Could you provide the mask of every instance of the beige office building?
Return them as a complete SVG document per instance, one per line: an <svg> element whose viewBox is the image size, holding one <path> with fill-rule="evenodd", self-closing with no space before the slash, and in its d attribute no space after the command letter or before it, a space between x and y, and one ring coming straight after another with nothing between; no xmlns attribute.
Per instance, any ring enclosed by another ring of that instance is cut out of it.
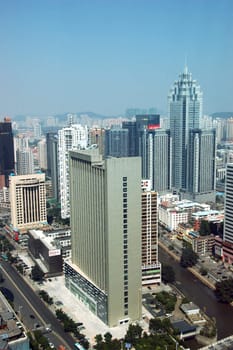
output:
<svg viewBox="0 0 233 350"><path fill-rule="evenodd" d="M20 175L16 176L12 175L9 179L11 215L11 223L13 227L19 230L26 230L32 228L38 228L46 224L47 224L46 197L45 178L45 174L41 174Z"/></svg>
<svg viewBox="0 0 233 350"><path fill-rule="evenodd" d="M72 262L65 264L65 270L66 286L95 314L105 323L112 327L124 323L141 319L141 191L140 187L141 177L141 161L139 157L123 158L110 158L103 160L97 150L70 152L71 204Z"/></svg>
<svg viewBox="0 0 233 350"><path fill-rule="evenodd" d="M151 190L152 185L150 180L142 180L141 184L142 188L141 198L142 212L142 277L142 285L147 286L161 283L161 265L158 259L158 193Z"/></svg>

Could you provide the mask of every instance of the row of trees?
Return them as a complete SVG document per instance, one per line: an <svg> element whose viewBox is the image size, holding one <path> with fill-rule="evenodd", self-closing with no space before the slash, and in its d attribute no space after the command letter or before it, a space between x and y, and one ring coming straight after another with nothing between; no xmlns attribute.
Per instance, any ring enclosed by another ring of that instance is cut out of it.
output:
<svg viewBox="0 0 233 350"><path fill-rule="evenodd" d="M177 341L176 336L177 332L172 326L168 318L161 320L156 318L150 320L149 327L150 334L148 334L142 330L141 326L137 324L133 324L129 325L128 330L126 334L124 339L119 340L117 339L113 339L111 333L107 332L104 337L100 334L96 335L95 340L96 344L93 346L97 350L119 350L125 348L128 346L133 347L138 350L162 350L160 349L174 350L174 342ZM181 349L178 346L177 349Z"/></svg>
<svg viewBox="0 0 233 350"><path fill-rule="evenodd" d="M60 320L63 325L64 329L65 332L69 332L74 334L74 335L78 340L81 345L86 349L90 348L89 347L89 343L88 341L83 334L80 333L77 328L79 324L76 322L65 313L64 312L62 309L57 309L56 312L56 317Z"/></svg>

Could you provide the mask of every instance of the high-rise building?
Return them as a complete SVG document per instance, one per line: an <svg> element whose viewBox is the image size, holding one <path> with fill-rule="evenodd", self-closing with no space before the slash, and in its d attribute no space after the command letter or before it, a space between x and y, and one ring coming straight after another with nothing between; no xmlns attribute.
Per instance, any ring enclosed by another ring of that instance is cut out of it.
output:
<svg viewBox="0 0 233 350"><path fill-rule="evenodd" d="M118 126L115 126L110 129L105 130L105 156L120 157L127 157L128 155L128 130L122 128Z"/></svg>
<svg viewBox="0 0 233 350"><path fill-rule="evenodd" d="M28 148L23 150L17 149L16 152L16 163L17 175L22 175L33 174L34 172L34 159L32 151L32 149Z"/></svg>
<svg viewBox="0 0 233 350"><path fill-rule="evenodd" d="M0 122L0 188L2 188L9 185L8 178L10 174L10 173L14 172L14 151L13 138L12 127L10 118L6 117L5 119L4 117L4 122Z"/></svg>
<svg viewBox="0 0 233 350"><path fill-rule="evenodd" d="M142 164L141 175L143 179L150 179L153 189L160 192L160 193L171 189L171 163L172 147L170 134L169 130L164 130L160 129L160 115L148 115L136 115L136 122L131 121L129 122L123 122L122 127L128 130L128 156L141 156L142 160Z"/></svg>
<svg viewBox="0 0 233 350"><path fill-rule="evenodd" d="M52 186L53 192L53 196L58 202L59 198L59 193L58 172L58 135L55 133L47 133L46 135L47 155L47 173L49 177L51 177Z"/></svg>
<svg viewBox="0 0 233 350"><path fill-rule="evenodd" d="M97 127L93 127L89 129L89 135L88 144L89 146L93 145L97 145L99 150L99 153L103 155L104 155L104 151L105 135L105 130L106 129Z"/></svg>
<svg viewBox="0 0 233 350"><path fill-rule="evenodd" d="M195 129L190 131L189 154L189 167L187 175L188 192L192 195L193 199L201 202L215 200L214 194L216 173L215 175L216 151L216 133L215 129L205 130Z"/></svg>
<svg viewBox="0 0 233 350"><path fill-rule="evenodd" d="M38 142L38 155L39 165L40 169L46 170L47 168L47 150L46 139L44 138Z"/></svg>
<svg viewBox="0 0 233 350"><path fill-rule="evenodd" d="M142 180L142 190L141 199L142 203L141 208L142 224L141 228L142 240L142 285L150 285L157 284L161 283L161 265L158 260L158 193L154 191L151 191L151 184L150 180Z"/></svg>
<svg viewBox="0 0 233 350"><path fill-rule="evenodd" d="M73 124L58 131L58 154L59 176L60 197L61 205L61 218L65 219L70 217L70 204L69 197L70 199L69 180L69 151L77 149L84 149L87 147L88 139L88 132L87 127L84 127L78 124Z"/></svg>
<svg viewBox="0 0 233 350"><path fill-rule="evenodd" d="M186 66L184 71L180 76L173 86L168 97L170 122L170 128L172 143L172 183L173 189L182 194L183 197L189 198L190 195L194 200L195 198L192 186L190 183L190 169L195 167L193 163L195 155L190 158L190 144L192 144L191 131L193 130L200 129L202 113L202 93L199 86L196 81L192 79L192 75L188 70ZM200 192L208 194L208 199L209 201L211 196L214 200L214 187L211 188L203 186ZM194 182L196 182L201 175L200 173L201 169L196 167L196 173L191 176L195 176ZM203 138L202 147L198 149L199 154L203 152L208 153L204 146L204 140ZM212 150L209 155L208 162L216 162L213 159L213 154L216 150ZM204 155L200 154L201 159L208 158L208 154ZM212 170L211 173L205 175L211 177L212 177ZM205 179L204 181L206 184L210 182ZM211 143L215 148L215 141ZM196 147L200 147L199 146L196 142Z"/></svg>
<svg viewBox="0 0 233 350"><path fill-rule="evenodd" d="M128 130L128 156L137 156L136 147L136 122L134 121L124 121L122 124L122 128Z"/></svg>
<svg viewBox="0 0 233 350"><path fill-rule="evenodd" d="M33 174L29 175L21 175L15 176L13 175L9 177L9 184L11 212L11 223L13 227L19 230L28 230L26 229L41 227L45 224L47 224L46 197L45 178L45 174Z"/></svg>
<svg viewBox="0 0 233 350"><path fill-rule="evenodd" d="M23 135L17 135L14 139L15 156L16 164L16 169L17 175L23 175L30 174L34 173L34 159L32 150L29 146L29 139Z"/></svg>
<svg viewBox="0 0 233 350"><path fill-rule="evenodd" d="M168 130L157 129L152 133L153 141L153 145L151 148L153 151L153 166L152 187L153 189L161 194L161 193L169 191L171 188L171 175L172 173L171 169L172 149L172 144L170 135L170 131Z"/></svg>
<svg viewBox="0 0 233 350"><path fill-rule="evenodd" d="M229 163L228 162L226 171L225 190L225 211L224 228L224 232L223 239L224 241L232 244L233 246L233 163Z"/></svg>
<svg viewBox="0 0 233 350"><path fill-rule="evenodd" d="M64 264L66 285L88 308L106 324L113 326L141 319L141 185L141 162L139 157L108 158L104 160L96 150L70 152L71 217L72 247L72 263L66 262Z"/></svg>

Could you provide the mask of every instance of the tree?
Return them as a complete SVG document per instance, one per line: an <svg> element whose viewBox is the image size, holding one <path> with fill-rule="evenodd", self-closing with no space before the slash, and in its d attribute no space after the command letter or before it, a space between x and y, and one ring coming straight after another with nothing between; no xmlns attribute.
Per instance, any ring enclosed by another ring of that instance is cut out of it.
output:
<svg viewBox="0 0 233 350"><path fill-rule="evenodd" d="M182 250L182 253L180 261L181 266L187 268L185 267L190 267L194 266L197 262L198 258L198 256L192 249L192 248L187 247Z"/></svg>
<svg viewBox="0 0 233 350"><path fill-rule="evenodd" d="M43 272L38 265L34 265L31 271L32 280L33 279L35 281L41 281L43 278L44 274Z"/></svg>
<svg viewBox="0 0 233 350"><path fill-rule="evenodd" d="M229 279L224 280L215 284L216 289L215 290L215 295L219 302L226 303L231 303L233 300L233 278L229 278Z"/></svg>
<svg viewBox="0 0 233 350"><path fill-rule="evenodd" d="M175 272L172 266L168 265L162 265L162 281L165 283L173 283L175 280Z"/></svg>
<svg viewBox="0 0 233 350"><path fill-rule="evenodd" d="M125 337L125 341L134 345L136 344L139 339L141 339L142 331L142 327L139 325L138 324L134 325L130 324L126 334Z"/></svg>
<svg viewBox="0 0 233 350"><path fill-rule="evenodd" d="M210 228L209 222L206 220L201 220L199 232L201 236L205 236L210 234L211 233Z"/></svg>

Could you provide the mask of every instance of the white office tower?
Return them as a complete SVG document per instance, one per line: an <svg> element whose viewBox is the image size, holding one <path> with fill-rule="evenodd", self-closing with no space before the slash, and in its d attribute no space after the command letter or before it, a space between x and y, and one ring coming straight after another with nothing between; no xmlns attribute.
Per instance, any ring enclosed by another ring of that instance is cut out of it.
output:
<svg viewBox="0 0 233 350"><path fill-rule="evenodd" d="M224 230L224 234L223 239L224 241L232 244L233 246L233 163L228 163L227 166L226 172L225 193L225 211Z"/></svg>
<svg viewBox="0 0 233 350"><path fill-rule="evenodd" d="M66 285L78 299L84 303L94 314L111 327L130 322L140 320L142 308L141 301L141 191L140 187L141 177L141 157L129 157L117 158L111 157L104 160L98 153L98 149L82 151L70 152L71 194L71 228L72 250L72 262L64 262L65 279Z"/></svg>
<svg viewBox="0 0 233 350"><path fill-rule="evenodd" d="M161 265L158 260L158 193L151 190L152 186L150 180L142 180L141 185L142 190L141 199L141 211L142 224L141 228L142 240L142 285L152 285L161 283Z"/></svg>
<svg viewBox="0 0 233 350"><path fill-rule="evenodd" d="M38 155L39 165L40 169L46 170L47 168L47 149L46 140L45 138L38 142Z"/></svg>
<svg viewBox="0 0 233 350"><path fill-rule="evenodd" d="M69 175L69 151L74 150L79 150L87 148L88 138L88 131L87 126L84 127L79 124L73 124L62 129L58 131L58 153L59 175L60 201L61 201L61 218L65 219L70 217L70 201L69 180L70 176Z"/></svg>
<svg viewBox="0 0 233 350"><path fill-rule="evenodd" d="M32 150L29 146L29 141L27 137L22 136L18 136L14 138L14 143L15 155L16 167L17 175L23 175L30 174L34 173L34 159Z"/></svg>

